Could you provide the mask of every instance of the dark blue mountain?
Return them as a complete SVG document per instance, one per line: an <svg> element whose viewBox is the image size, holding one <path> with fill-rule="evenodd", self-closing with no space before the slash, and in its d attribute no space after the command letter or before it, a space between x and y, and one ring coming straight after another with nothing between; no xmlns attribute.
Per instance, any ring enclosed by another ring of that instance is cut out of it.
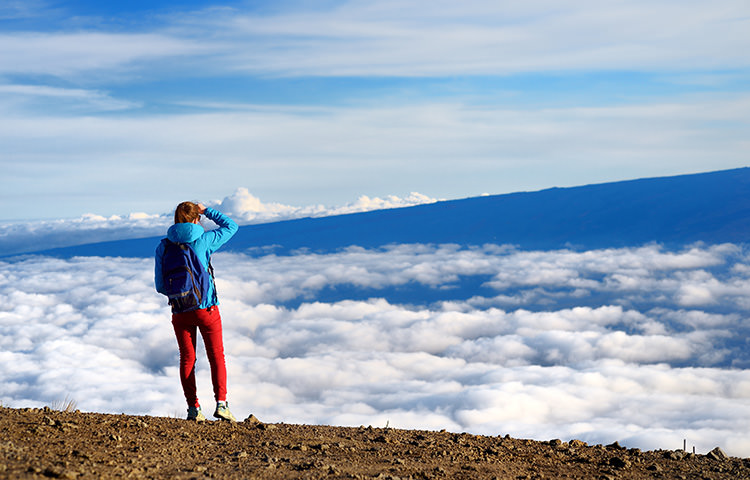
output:
<svg viewBox="0 0 750 480"><path fill-rule="evenodd" d="M701 241L710 244L729 242L744 243L750 236L750 167L708 173L644 179L592 185L462 199L412 207L319 218L309 218L241 227L238 233L222 250L258 254L271 251L277 254L285 254L298 249L327 252L354 245L371 248L398 243L452 243L461 245L512 244L524 249L545 249L570 248L579 250L595 248L637 246L654 242L670 247L676 247ZM144 257L152 255L159 238L149 238L107 242L48 250L40 253L62 257L79 255Z"/></svg>

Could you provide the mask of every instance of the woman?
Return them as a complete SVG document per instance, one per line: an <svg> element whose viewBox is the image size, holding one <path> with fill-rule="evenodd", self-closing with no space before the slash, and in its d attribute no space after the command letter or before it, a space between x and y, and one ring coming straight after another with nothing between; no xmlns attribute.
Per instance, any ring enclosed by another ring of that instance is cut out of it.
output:
<svg viewBox="0 0 750 480"><path fill-rule="evenodd" d="M195 372L197 330L199 330L204 341L210 366L214 394L217 404L214 417L232 422L237 421L229 410L226 398L226 370L223 345L222 326L215 286L211 278L208 294L201 300L197 310L172 314L172 322L177 339L180 356L180 377L188 408L187 419L200 422L207 420L201 410L197 394ZM174 243L190 244L204 267L209 265L211 254L230 239L238 231L238 226L233 220L214 209L206 207L200 203L184 202L177 206L174 216L174 225L168 229L167 238ZM164 253L164 243L160 243L155 252L155 282L156 290L165 294L162 266L162 260ZM218 225L218 229L205 231L199 222L202 214Z"/></svg>

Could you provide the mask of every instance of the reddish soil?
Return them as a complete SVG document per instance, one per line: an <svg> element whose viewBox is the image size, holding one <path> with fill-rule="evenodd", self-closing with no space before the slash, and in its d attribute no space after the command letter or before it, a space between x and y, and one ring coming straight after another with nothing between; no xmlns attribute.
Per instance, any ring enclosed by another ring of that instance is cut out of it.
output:
<svg viewBox="0 0 750 480"><path fill-rule="evenodd" d="M607 446L553 440L545 442L459 433L364 427L355 428L261 423L252 416L240 423L208 422L197 424L183 419L57 411L50 409L13 409L0 407L0 479L60 478L67 479L119 478L234 479L478 479L577 479L590 480L627 479L750 479L750 459L728 458L718 449L704 456L680 451L644 451L622 448L617 443Z"/></svg>

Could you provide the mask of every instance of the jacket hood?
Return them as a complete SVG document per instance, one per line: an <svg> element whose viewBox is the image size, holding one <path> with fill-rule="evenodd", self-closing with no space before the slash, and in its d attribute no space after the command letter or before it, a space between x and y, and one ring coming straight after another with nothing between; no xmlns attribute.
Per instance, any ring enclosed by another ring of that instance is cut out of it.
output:
<svg viewBox="0 0 750 480"><path fill-rule="evenodd" d="M168 230L167 237L170 241L180 243L191 243L201 237L205 231L201 225L190 223L178 223L171 226Z"/></svg>

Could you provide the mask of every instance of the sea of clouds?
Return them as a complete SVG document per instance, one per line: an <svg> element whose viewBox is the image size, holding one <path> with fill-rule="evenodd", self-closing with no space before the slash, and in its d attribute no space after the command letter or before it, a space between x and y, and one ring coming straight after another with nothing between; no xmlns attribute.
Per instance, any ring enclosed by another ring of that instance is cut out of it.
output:
<svg viewBox="0 0 750 480"><path fill-rule="evenodd" d="M334 253L254 256L218 252L214 258L224 326L230 405L240 419L252 413L264 421L277 422L429 429L540 439L581 439L590 443L619 443L644 449L681 448L684 439L700 453L719 445L731 455L750 457L750 375L749 332L750 256L742 246L727 244L668 251L657 245L588 251L527 251L507 246L395 245L378 249L349 248ZM21 256L0 261L0 402L7 407L47 406L70 398L84 411L183 416L185 408L177 372L178 354L165 299L153 290L153 259L127 258ZM199 394L206 409L211 411L213 399L205 354L201 353L197 365Z"/></svg>

